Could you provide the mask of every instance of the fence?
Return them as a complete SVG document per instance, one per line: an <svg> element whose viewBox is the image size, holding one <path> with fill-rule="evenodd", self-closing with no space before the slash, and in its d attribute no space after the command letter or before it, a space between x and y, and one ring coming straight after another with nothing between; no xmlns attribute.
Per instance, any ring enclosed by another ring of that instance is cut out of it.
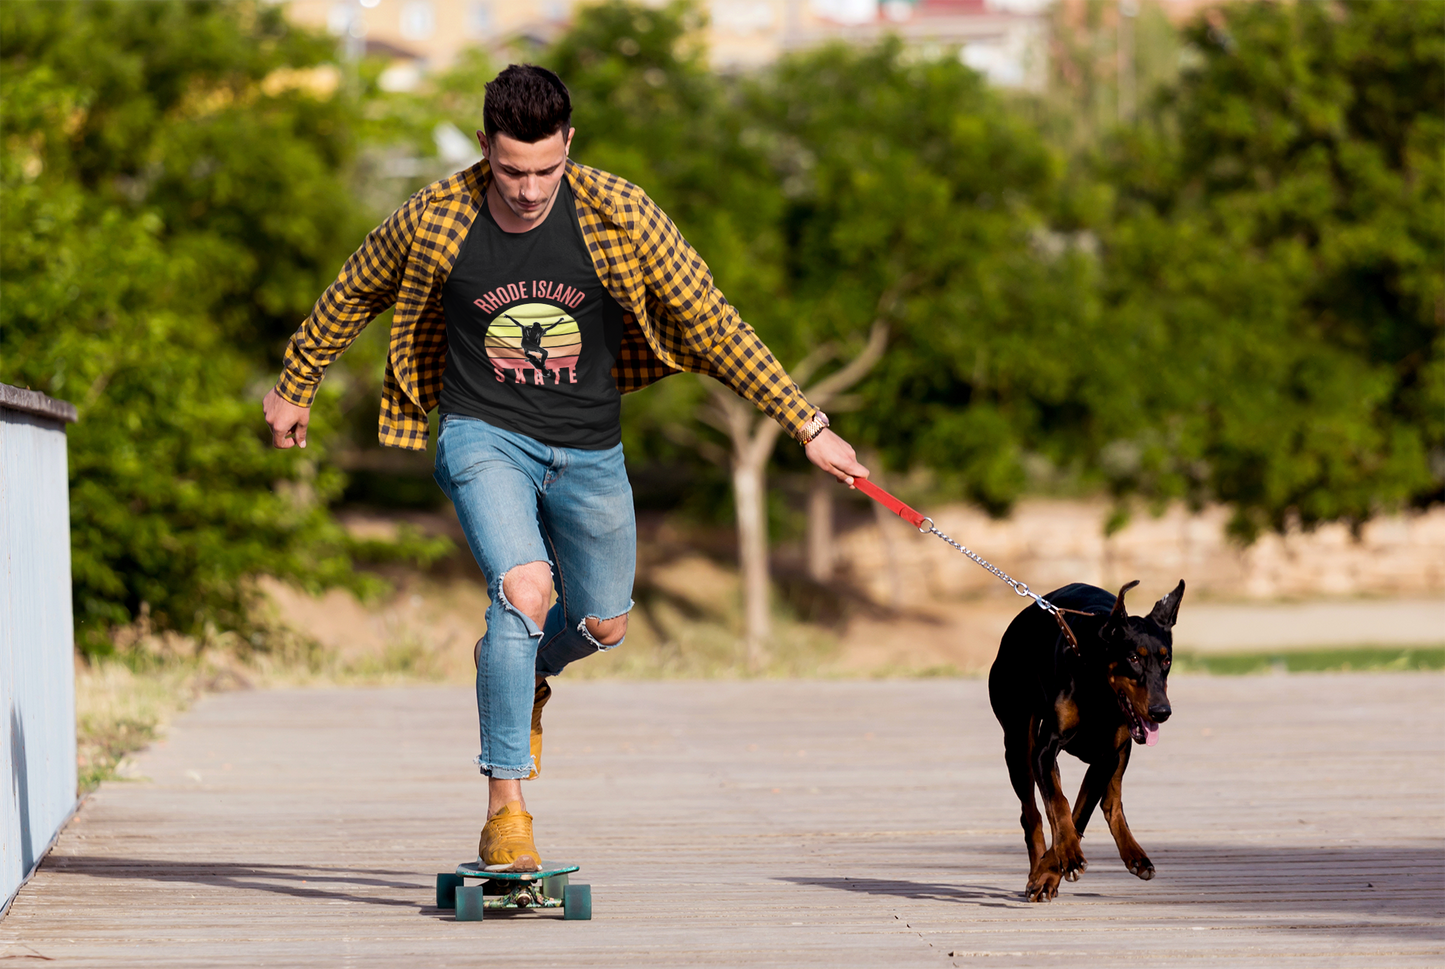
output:
<svg viewBox="0 0 1445 969"><path fill-rule="evenodd" d="M38 393L0 384L0 762L5 790L0 797L0 896L8 903L38 863L75 806L77 790L75 704L68 498L66 423L76 420L75 407Z"/></svg>

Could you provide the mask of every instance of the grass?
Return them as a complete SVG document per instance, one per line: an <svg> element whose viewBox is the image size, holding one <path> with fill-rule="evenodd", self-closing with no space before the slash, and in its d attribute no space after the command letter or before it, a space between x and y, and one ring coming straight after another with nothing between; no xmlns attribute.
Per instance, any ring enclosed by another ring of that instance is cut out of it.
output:
<svg viewBox="0 0 1445 969"><path fill-rule="evenodd" d="M187 706L202 690L199 664L180 664L138 669L120 661L108 661L76 664L77 749L78 784L81 795L95 789L102 781L116 777L124 756L148 745L172 716Z"/></svg>
<svg viewBox="0 0 1445 969"><path fill-rule="evenodd" d="M1360 646L1347 648L1200 655L1180 652L1175 654L1174 670L1181 672L1200 672L1218 675L1243 675L1273 672L1406 671L1436 671L1445 669L1445 647L1411 648Z"/></svg>

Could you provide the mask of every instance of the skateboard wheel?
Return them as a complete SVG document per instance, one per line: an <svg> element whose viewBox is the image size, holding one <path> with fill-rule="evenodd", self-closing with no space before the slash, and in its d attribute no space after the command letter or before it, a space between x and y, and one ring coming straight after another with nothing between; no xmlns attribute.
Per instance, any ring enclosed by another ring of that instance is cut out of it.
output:
<svg viewBox="0 0 1445 969"><path fill-rule="evenodd" d="M592 916L590 885L584 884L568 884L563 890L563 912L565 920L590 920Z"/></svg>
<svg viewBox="0 0 1445 969"><path fill-rule="evenodd" d="M456 921L482 921L485 913L483 889L481 885L471 886L464 885L455 890Z"/></svg>
<svg viewBox="0 0 1445 969"><path fill-rule="evenodd" d="M453 909L456 905L455 893L458 888L464 885L464 879L454 873L438 873L436 880L436 906L441 909Z"/></svg>
<svg viewBox="0 0 1445 969"><path fill-rule="evenodd" d="M543 894L549 898L560 899L564 897L564 891L570 882L567 873L550 876L543 879L541 883Z"/></svg>

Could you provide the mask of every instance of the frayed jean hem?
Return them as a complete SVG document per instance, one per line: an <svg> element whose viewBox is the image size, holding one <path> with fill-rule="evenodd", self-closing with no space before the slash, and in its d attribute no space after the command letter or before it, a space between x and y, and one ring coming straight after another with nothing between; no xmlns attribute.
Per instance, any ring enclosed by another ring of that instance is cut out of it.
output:
<svg viewBox="0 0 1445 969"><path fill-rule="evenodd" d="M510 767L501 767L496 765L484 763L480 755L473 760L482 775L495 779L526 779L531 775L534 768L531 764L527 766L518 768Z"/></svg>

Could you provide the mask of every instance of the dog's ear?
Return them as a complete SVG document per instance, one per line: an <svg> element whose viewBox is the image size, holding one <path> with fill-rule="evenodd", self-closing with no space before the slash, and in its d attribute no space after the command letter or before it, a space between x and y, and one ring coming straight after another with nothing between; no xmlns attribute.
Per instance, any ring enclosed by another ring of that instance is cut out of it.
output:
<svg viewBox="0 0 1445 969"><path fill-rule="evenodd" d="M1175 625L1179 608L1185 588L1185 582L1181 579L1177 587L1157 602L1148 617L1163 629L1170 629Z"/></svg>
<svg viewBox="0 0 1445 969"><path fill-rule="evenodd" d="M1114 606L1099 633L1105 640L1112 640L1119 634L1123 627L1127 618L1127 612L1125 606L1125 594L1140 583L1137 579L1124 585L1118 593Z"/></svg>
<svg viewBox="0 0 1445 969"><path fill-rule="evenodd" d="M1109 617L1110 622L1120 622L1127 617L1125 605L1125 594L1130 590L1139 584L1139 580L1133 580L1122 587L1117 595L1115 603Z"/></svg>

